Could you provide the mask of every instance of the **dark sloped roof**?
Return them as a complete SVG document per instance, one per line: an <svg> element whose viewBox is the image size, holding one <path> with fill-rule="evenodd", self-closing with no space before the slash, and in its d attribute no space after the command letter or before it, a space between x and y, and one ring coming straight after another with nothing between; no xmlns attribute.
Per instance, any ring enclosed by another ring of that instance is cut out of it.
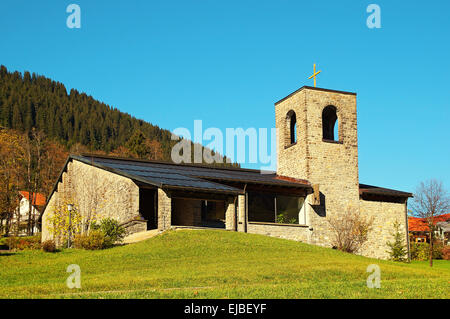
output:
<svg viewBox="0 0 450 319"><path fill-rule="evenodd" d="M150 166L148 167L144 167L133 162L126 163L113 160L108 160L106 161L99 158L78 156L72 156L70 157L82 162L129 178L152 186L172 188L188 188L205 191L209 191L231 193L243 193L240 189L198 178L188 175L162 169L158 169Z"/></svg>
<svg viewBox="0 0 450 319"><path fill-rule="evenodd" d="M158 187L179 188L190 188L199 190L238 193L242 193L241 189L222 184L221 182L230 182L249 183L278 186L283 187L300 188L311 191L311 185L306 180L290 179L281 177L272 172L264 173L258 170L231 168L220 168L202 165L188 164L175 164L166 162L150 161L109 157L108 156L86 155L79 156L71 155L71 158L78 160L87 164L96 166L129 178Z"/></svg>
<svg viewBox="0 0 450 319"><path fill-rule="evenodd" d="M360 195L377 195L384 196L399 197L404 198L413 197L412 193L405 192L391 189L379 187L365 184L359 184L359 189Z"/></svg>

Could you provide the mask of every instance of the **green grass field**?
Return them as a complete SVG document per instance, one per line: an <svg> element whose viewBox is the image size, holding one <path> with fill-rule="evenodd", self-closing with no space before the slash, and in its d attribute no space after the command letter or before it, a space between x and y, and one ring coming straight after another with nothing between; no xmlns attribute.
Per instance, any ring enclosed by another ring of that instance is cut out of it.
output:
<svg viewBox="0 0 450 319"><path fill-rule="evenodd" d="M425 261L407 264L376 260L291 241L263 236L217 230L184 230L171 231L142 242L100 251L66 250L56 253L47 253L40 251L25 251L9 254L0 252L0 298L450 298L450 261L436 261L434 267L430 268ZM70 264L78 264L81 268L81 289L69 289L66 285L66 279L70 274L65 271ZM367 289L366 281L369 274L366 270L369 264L377 264L381 269L381 289Z"/></svg>

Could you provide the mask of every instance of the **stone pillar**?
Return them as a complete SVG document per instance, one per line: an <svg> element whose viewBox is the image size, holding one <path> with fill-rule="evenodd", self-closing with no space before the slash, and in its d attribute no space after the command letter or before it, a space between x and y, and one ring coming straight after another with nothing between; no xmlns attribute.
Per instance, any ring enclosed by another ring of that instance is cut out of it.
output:
<svg viewBox="0 0 450 319"><path fill-rule="evenodd" d="M171 226L171 216L172 210L171 199L165 191L159 188L158 189L157 197L158 205L158 229L161 230L166 230L170 228Z"/></svg>
<svg viewBox="0 0 450 319"><path fill-rule="evenodd" d="M240 232L244 232L245 230L246 216L245 218L246 204L246 196L244 195L238 195L238 231Z"/></svg>
<svg viewBox="0 0 450 319"><path fill-rule="evenodd" d="M235 217L235 213L236 209L235 204L235 200L237 200L238 199L234 197L230 197L226 203L225 202L226 207L225 205L226 212L225 210L226 228L228 230L235 230L235 221L236 223Z"/></svg>

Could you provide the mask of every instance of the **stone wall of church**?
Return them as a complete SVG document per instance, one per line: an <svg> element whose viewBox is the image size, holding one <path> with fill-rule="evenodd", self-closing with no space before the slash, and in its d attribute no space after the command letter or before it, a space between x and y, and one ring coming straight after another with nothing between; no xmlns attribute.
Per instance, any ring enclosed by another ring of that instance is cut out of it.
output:
<svg viewBox="0 0 450 319"><path fill-rule="evenodd" d="M236 228L236 203L238 199L233 197L230 197L225 204L225 228L228 230L235 230Z"/></svg>
<svg viewBox="0 0 450 319"><path fill-rule="evenodd" d="M119 223L126 223L134 219L140 219L139 208L139 188L132 180L83 163L75 160L68 163L67 170L62 174L62 179L58 184L57 189L53 194L44 212L42 220L42 241L54 238L53 237L51 218L55 212L61 209L65 209L69 203L74 204L74 208L82 215L84 220L97 221L104 218L113 218L119 221ZM82 229L86 226L82 224ZM142 227L146 227L144 223Z"/></svg>
<svg viewBox="0 0 450 319"><path fill-rule="evenodd" d="M275 106L275 116L277 132L277 173L281 175L306 179L308 175L307 150L308 146L306 133L308 125L307 116L307 110L305 102L305 91L301 91ZM290 110L294 110L297 122L297 143L291 146L289 136L290 132L289 127L290 124L287 116Z"/></svg>
<svg viewBox="0 0 450 319"><path fill-rule="evenodd" d="M51 223L50 221L53 215L53 211L57 205L57 198L58 196L56 192L55 192L48 202L45 210L42 216L42 223L41 238L42 242L53 239L54 237L52 233L52 228Z"/></svg>
<svg viewBox="0 0 450 319"><path fill-rule="evenodd" d="M158 229L163 231L166 230L170 229L171 225L172 211L172 199L167 192L162 189L158 188L157 198L158 202Z"/></svg>
<svg viewBox="0 0 450 319"><path fill-rule="evenodd" d="M237 220L238 224L237 227L238 231L243 232L245 231L246 217L246 196L244 195L238 195L237 204Z"/></svg>
<svg viewBox="0 0 450 319"><path fill-rule="evenodd" d="M374 222L373 227L369 235L368 240L365 244L360 254L369 257L384 259L388 259L389 257L387 242L393 242L394 224L397 221L400 225L400 231L404 237L404 244L407 248L407 238L408 234L406 216L406 203L397 203L374 201L360 200L360 213L365 216L373 217Z"/></svg>
<svg viewBox="0 0 450 319"><path fill-rule="evenodd" d="M307 226L278 224L250 222L249 221L247 229L249 233L264 235L303 242L308 243L309 239L310 232Z"/></svg>

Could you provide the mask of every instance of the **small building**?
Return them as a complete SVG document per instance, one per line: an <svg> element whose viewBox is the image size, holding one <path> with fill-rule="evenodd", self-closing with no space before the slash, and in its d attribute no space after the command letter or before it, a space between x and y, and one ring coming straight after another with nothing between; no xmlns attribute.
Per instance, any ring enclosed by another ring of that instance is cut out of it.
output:
<svg viewBox="0 0 450 319"><path fill-rule="evenodd" d="M393 240L394 224L399 223L404 234L405 246L409 247L408 236L407 201L411 193L359 183L356 98L355 93L308 87L303 87L275 103L275 124L280 133L278 137L277 171L269 174L256 170L232 168L217 168L203 165L170 163L89 155L69 157L55 186L43 215L43 240L52 238L51 226L51 216L60 206L72 202L86 219L109 217L117 219L127 230L129 234L153 229L166 230L175 227L214 227L228 230L260 234L295 240L326 247L332 247L333 232L327 220L331 216L344 216L350 206L362 215L373 218L373 228L364 247L359 253L366 256L381 258L389 258L386 242Z"/></svg>
<svg viewBox="0 0 450 319"><path fill-rule="evenodd" d="M409 230L410 235L414 242L418 243L423 242L429 242L429 234L430 230L426 218L410 217L408 218ZM434 235L436 240L440 240L445 245L450 245L450 214L441 214L443 215L434 216L433 221L436 227Z"/></svg>
<svg viewBox="0 0 450 319"><path fill-rule="evenodd" d="M19 191L20 200L14 216L11 220L11 224L15 227L19 227L19 235L27 235L26 231L30 215L33 221L33 234L39 233L38 220L43 209L46 203L46 198L43 194L37 193L32 193L30 197L30 192L24 191ZM16 214L20 214L20 223L21 224L17 225L18 219L18 215ZM31 216L30 213L30 200L32 201L31 208Z"/></svg>
<svg viewBox="0 0 450 319"><path fill-rule="evenodd" d="M440 222L439 222L436 224L437 228L436 233L437 231L437 238L438 238L442 241L443 245L450 245L450 219L449 217L446 221Z"/></svg>

